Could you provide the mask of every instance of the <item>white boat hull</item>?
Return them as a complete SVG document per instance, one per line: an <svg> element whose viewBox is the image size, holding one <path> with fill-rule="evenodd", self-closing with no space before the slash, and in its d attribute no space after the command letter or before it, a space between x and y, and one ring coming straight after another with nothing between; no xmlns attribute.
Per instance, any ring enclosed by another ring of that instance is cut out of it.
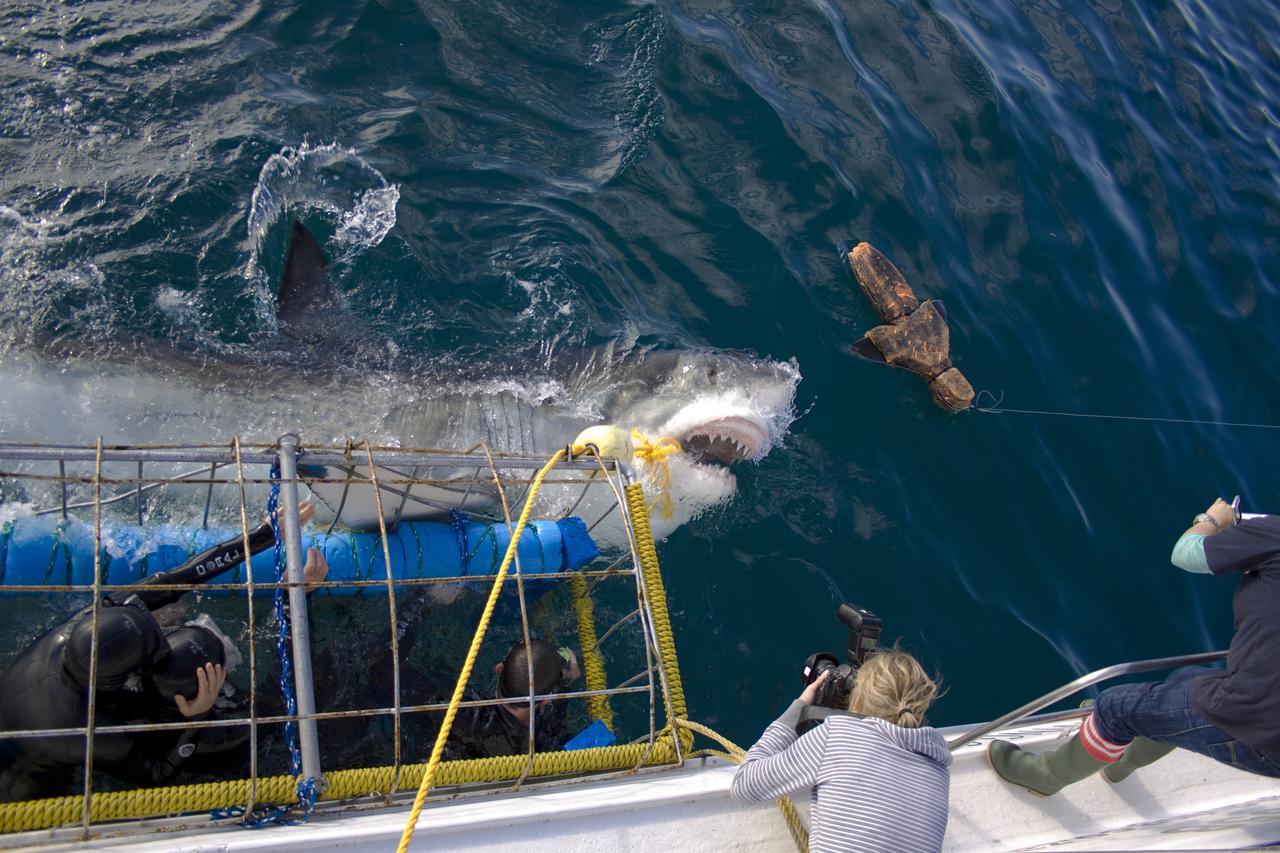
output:
<svg viewBox="0 0 1280 853"><path fill-rule="evenodd" d="M1049 799L1001 783L985 763L985 742L960 748L953 768L950 816L945 851L1239 849L1280 841L1280 781L1239 771L1180 750L1116 786L1094 776ZM493 791L433 797L420 816L413 849L526 853L634 851L783 851L794 849L784 822L774 804L742 805L728 795L733 767L715 758L679 768L651 770L623 778L541 783L516 793ZM387 851L396 847L410 809L406 801L392 805L319 814L305 825L250 831L223 824L139 836L137 823L126 836L82 842L74 831L60 830L7 836L0 844L43 844L54 850L207 851ZM1022 726L1000 734L1034 750L1050 748L1077 728L1077 721ZM795 797L807 821L807 795ZM166 828L165 822L150 822L157 830Z"/></svg>

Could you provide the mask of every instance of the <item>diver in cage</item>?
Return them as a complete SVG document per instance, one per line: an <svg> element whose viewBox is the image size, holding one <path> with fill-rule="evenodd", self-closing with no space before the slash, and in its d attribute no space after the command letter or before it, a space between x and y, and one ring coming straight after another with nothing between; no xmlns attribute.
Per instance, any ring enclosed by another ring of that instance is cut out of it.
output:
<svg viewBox="0 0 1280 853"><path fill-rule="evenodd" d="M153 612L179 601L184 591L150 588L157 585L198 584L211 581L244 561L242 537L237 536L196 556L177 568L150 576L132 588L105 595L98 612L96 668L93 659L93 607L87 607L33 641L0 676L0 803L67 794L76 770L85 763L84 735L53 735L3 739L3 731L75 728L87 725L90 681L96 682L94 728L114 725L228 718L238 706L224 688L229 658L239 659L233 644L206 615L179 627L163 628ZM163 782L195 756L211 756L244 744L250 732L248 725L93 735L93 766L133 784L151 785ZM321 551L311 548L303 574L308 583L321 582L329 570ZM249 535L250 554L255 554L275 544L269 520ZM314 516L315 508L307 501L298 507L301 525Z"/></svg>
<svg viewBox="0 0 1280 853"><path fill-rule="evenodd" d="M532 638L528 650L522 640L513 645L503 662L494 666L497 679L494 699L525 699L509 704L467 707L459 710L444 753L446 759L466 759L525 754L529 745L531 711L527 698L530 693L529 672L532 665L533 692L538 695L562 692L581 675L576 655L567 647L557 645L545 639ZM543 752L561 750L570 736L562 702L541 699L535 703L533 732L535 751ZM489 698L468 690L467 699Z"/></svg>

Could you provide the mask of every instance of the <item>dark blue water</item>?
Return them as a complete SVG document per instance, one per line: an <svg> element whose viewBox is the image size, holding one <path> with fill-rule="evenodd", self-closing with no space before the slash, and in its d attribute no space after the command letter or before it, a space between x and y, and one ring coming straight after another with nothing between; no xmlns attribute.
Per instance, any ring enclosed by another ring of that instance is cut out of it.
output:
<svg viewBox="0 0 1280 853"><path fill-rule="evenodd" d="M1013 409L1280 424L1276 259L1280 248L1279 10L1273 2L1058 2L558 3L549 2L9 3L0 14L0 308L7 370L57 369L48 341L145 372L155 342L179 342L213 362L251 352L287 357L268 307L289 217L301 214L323 232L345 301L377 338L346 366L368 372L447 365L501 372L630 333L663 345L741 349L800 364L799 411L785 446L742 474L735 504L680 531L661 547L692 716L746 743L799 688L796 669L809 652L842 648L834 607L846 598L870 608L950 686L933 717L941 725L989 718L1084 671L1124 660L1222 647L1231 635L1230 582L1183 575L1167 563L1173 540L1215 496L1243 493L1246 508L1280 511L1274 430L1008 414L943 414L913 376L851 358L847 347L876 321L841 260L862 239L882 249L922 294L946 300L956 365ZM2 438L35 439L39 423L10 410ZM84 421L51 425L90 441L101 428L88 404Z"/></svg>

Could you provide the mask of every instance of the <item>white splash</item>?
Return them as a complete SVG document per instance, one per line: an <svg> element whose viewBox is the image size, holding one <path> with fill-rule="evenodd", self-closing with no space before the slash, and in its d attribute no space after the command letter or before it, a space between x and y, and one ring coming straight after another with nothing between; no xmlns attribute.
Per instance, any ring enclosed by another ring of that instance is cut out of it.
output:
<svg viewBox="0 0 1280 853"><path fill-rule="evenodd" d="M396 208L400 194L399 185L391 183L353 149L334 144L312 145L305 141L297 147L289 146L268 158L261 169L252 196L246 226L252 249L247 275L252 279L266 280L258 260L261 243L271 226L289 210L316 210L324 212L336 222L336 243L342 250L336 261L349 260L360 252L380 244L396 223Z"/></svg>
<svg viewBox="0 0 1280 853"><path fill-rule="evenodd" d="M399 199L399 185L392 184L377 188L367 189L360 194L353 208L343 213L335 238L336 243L344 249L340 260L379 244L396 223L396 205Z"/></svg>
<svg viewBox="0 0 1280 853"><path fill-rule="evenodd" d="M35 512L35 504L31 503L9 502L9 503L0 504L0 526L7 525L19 519L33 517Z"/></svg>

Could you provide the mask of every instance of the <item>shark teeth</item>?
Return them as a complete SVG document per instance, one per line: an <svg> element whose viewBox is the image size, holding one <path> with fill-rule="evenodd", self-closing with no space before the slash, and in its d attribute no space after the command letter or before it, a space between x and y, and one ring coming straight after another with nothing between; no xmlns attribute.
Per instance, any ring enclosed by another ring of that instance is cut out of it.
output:
<svg viewBox="0 0 1280 853"><path fill-rule="evenodd" d="M768 431L761 425L740 415L701 424L685 432L680 438L683 447L695 463L729 465L737 462L760 459L766 451L765 440Z"/></svg>

